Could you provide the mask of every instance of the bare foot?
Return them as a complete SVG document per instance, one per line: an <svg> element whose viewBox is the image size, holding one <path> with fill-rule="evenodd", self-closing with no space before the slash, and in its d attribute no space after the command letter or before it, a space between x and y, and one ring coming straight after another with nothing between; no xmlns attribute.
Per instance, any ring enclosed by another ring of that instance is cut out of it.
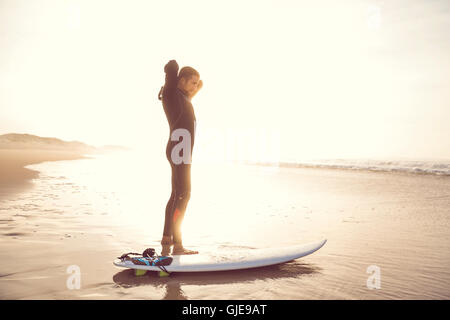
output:
<svg viewBox="0 0 450 320"><path fill-rule="evenodd" d="M170 253L171 249L171 245L162 245L161 257L162 256L168 256Z"/></svg>
<svg viewBox="0 0 450 320"><path fill-rule="evenodd" d="M173 250L172 255L185 255L198 254L198 251L192 250L187 249L183 247L178 247L174 246Z"/></svg>

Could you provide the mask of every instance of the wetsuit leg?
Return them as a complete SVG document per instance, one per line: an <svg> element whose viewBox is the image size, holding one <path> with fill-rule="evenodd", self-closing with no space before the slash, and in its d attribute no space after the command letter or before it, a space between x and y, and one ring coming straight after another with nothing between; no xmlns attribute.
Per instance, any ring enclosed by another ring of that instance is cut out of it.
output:
<svg viewBox="0 0 450 320"><path fill-rule="evenodd" d="M185 214L188 203L190 199L191 185L190 179L191 165L189 164L184 164L176 166L176 178L177 186L175 194L174 209L172 218L173 228L173 240L174 244L182 244L182 238L181 227Z"/></svg>
<svg viewBox="0 0 450 320"><path fill-rule="evenodd" d="M172 191L171 196L166 206L164 230L163 235L166 237L173 237L173 243L182 244L181 226L190 197L191 187L191 164L181 164L177 165L172 163L169 159L171 165L172 177Z"/></svg>
<svg viewBox="0 0 450 320"><path fill-rule="evenodd" d="M173 222L172 224L173 217L173 213L175 210L175 191L176 190L172 189L172 193L170 198L167 203L165 211L165 219L163 235L165 237L170 237L171 240L173 236Z"/></svg>

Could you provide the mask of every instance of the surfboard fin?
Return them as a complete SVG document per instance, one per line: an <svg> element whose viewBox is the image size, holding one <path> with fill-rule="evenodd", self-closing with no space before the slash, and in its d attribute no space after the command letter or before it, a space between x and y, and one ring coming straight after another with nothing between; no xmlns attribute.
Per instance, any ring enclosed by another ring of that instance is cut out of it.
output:
<svg viewBox="0 0 450 320"><path fill-rule="evenodd" d="M147 270L135 269L135 276L144 276L147 272Z"/></svg>

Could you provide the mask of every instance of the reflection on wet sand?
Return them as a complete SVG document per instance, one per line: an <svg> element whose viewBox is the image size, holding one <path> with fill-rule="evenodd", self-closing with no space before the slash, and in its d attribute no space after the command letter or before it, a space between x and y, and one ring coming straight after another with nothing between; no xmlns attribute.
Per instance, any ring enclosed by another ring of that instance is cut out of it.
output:
<svg viewBox="0 0 450 320"><path fill-rule="evenodd" d="M314 265L295 261L288 263L264 267L240 270L191 273L173 273L168 277L159 277L157 272L149 272L144 276L136 277L133 269L127 269L116 273L113 277L113 281L118 285L125 288L129 288L141 286L149 286L157 288L165 287L166 292L162 300L185 300L189 299L182 290L182 286L188 285L201 286L231 284L249 284L256 281L265 280L276 280L293 278L300 278L306 275L320 274L322 269Z"/></svg>
<svg viewBox="0 0 450 320"><path fill-rule="evenodd" d="M0 200L10 198L14 195L30 189L33 185L32 180L39 178L39 173L38 171L25 168L25 166L49 161L72 160L85 158L81 154L71 151L62 151L31 149L0 149Z"/></svg>

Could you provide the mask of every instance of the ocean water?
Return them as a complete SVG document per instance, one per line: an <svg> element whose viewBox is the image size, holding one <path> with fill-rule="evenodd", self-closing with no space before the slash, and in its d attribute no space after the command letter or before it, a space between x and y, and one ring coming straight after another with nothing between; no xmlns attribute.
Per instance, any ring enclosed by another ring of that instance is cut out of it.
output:
<svg viewBox="0 0 450 320"><path fill-rule="evenodd" d="M4 298L63 299L67 298L114 299L450 299L450 178L442 172L409 170L411 166L401 162L361 164L354 170L341 170L342 163L331 162L330 167L276 167L237 165L194 164L192 171L192 193L183 227L183 238L186 246L200 251L213 248L225 253L237 249L287 246L327 238L327 244L315 254L281 265L242 271L199 274L175 274L166 280L153 277L136 278L129 273L112 265L113 259L123 253L158 246L162 234L165 207L170 194L170 169L164 158L155 158L142 153L123 153L80 160L51 162L28 166L41 172L31 188L0 201L0 237L4 240L0 252L0 260L9 262L0 266L0 296ZM80 290L69 290L66 286L68 265L80 265L83 277ZM431 169L444 171L449 169L442 164ZM21 251L28 254L15 255L15 249ZM354 168L355 164L345 164Z"/></svg>
<svg viewBox="0 0 450 320"><path fill-rule="evenodd" d="M279 167L294 168L308 167L315 168L345 169L356 170L360 170L377 171L406 173L427 174L450 176L450 160L441 159L435 160L389 160L359 159L324 159L320 160L302 160L281 162L277 164Z"/></svg>

